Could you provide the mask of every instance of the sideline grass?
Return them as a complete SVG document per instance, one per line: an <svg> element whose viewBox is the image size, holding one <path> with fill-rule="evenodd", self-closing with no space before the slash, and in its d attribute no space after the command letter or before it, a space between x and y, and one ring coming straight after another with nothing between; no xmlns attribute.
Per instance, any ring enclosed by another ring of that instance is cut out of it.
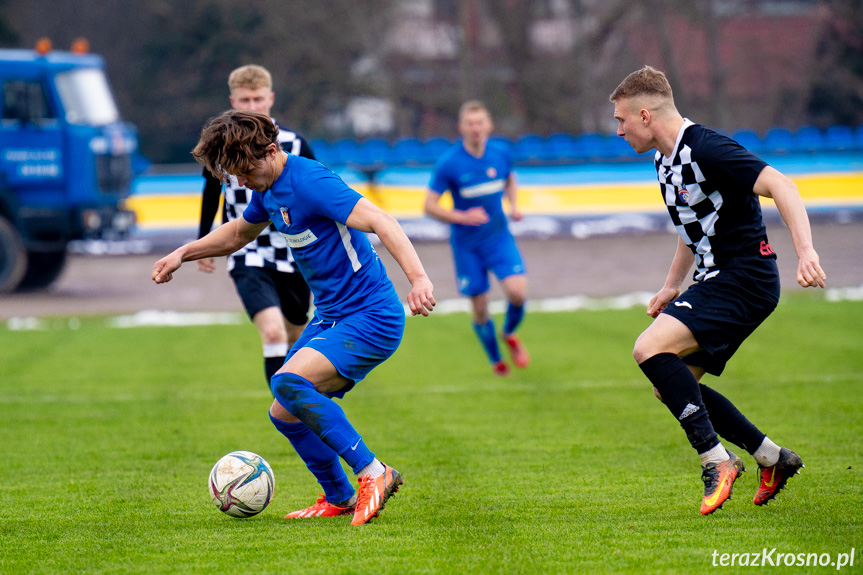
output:
<svg viewBox="0 0 863 575"><path fill-rule="evenodd" d="M406 485L372 525L351 529L350 518L286 522L284 513L312 502L319 489L287 442L271 428L255 330L251 325L174 328L108 329L103 318L83 318L76 330L57 319L45 331L10 331L0 325L0 444L4 449L0 475L0 573L492 573L711 572L714 553L753 553L776 547L778 553L848 553L856 547L855 572L863 561L863 412L860 302L827 303L817 297L789 297L740 350L720 380L711 380L778 443L789 445L803 456L807 469L766 509L751 505L758 470L751 458L730 502L710 518L697 512L702 491L698 463L679 427L653 396L630 356L633 339L649 322L642 310L530 314L521 333L535 360L529 369L505 380L491 377L465 315L412 318L401 350L341 402L371 448L405 475ZM236 448L263 454L275 470L276 495L268 510L253 519L239 520L219 514L207 496L206 477L217 458ZM824 567L808 567L794 572L823 572Z"/></svg>

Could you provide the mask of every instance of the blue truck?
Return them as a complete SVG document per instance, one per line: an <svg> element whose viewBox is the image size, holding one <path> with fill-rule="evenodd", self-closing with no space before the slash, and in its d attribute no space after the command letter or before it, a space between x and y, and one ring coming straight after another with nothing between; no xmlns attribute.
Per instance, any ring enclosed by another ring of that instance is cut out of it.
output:
<svg viewBox="0 0 863 575"><path fill-rule="evenodd" d="M138 148L137 129L131 124L121 121L105 72L104 58L83 50L55 51L43 44L35 50L0 49L0 86L2 90L2 117L0 121L0 293L46 287L59 276L64 267L69 241L84 239L122 239L134 224L134 213L124 209L124 200L131 194L133 156Z"/></svg>

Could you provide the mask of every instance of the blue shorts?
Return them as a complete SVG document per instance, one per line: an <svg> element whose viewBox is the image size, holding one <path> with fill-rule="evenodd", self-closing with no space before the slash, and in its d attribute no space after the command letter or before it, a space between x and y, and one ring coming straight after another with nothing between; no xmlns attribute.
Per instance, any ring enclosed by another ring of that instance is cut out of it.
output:
<svg viewBox="0 0 863 575"><path fill-rule="evenodd" d="M350 315L337 321L324 322L316 313L288 354L287 361L300 349L306 347L319 351L334 365L340 375L353 381L339 391L327 393L328 396L341 398L369 373L375 367L390 357L397 349L402 339L405 323L405 314L404 307L398 299L394 299L394 303Z"/></svg>
<svg viewBox="0 0 863 575"><path fill-rule="evenodd" d="M486 293L490 287L488 273L492 273L500 280L515 275L524 274L526 270L514 238L511 234L502 234L499 240L479 246L468 247L452 244L457 282L458 291L463 295L470 297Z"/></svg>
<svg viewBox="0 0 863 575"><path fill-rule="evenodd" d="M723 270L715 277L695 283L668 305L662 313L672 316L686 325L702 349L682 358L686 364L703 368L706 372L717 376L721 374L726 364L742 343L772 312L778 303L780 288L778 273L775 262L771 260L758 271Z"/></svg>

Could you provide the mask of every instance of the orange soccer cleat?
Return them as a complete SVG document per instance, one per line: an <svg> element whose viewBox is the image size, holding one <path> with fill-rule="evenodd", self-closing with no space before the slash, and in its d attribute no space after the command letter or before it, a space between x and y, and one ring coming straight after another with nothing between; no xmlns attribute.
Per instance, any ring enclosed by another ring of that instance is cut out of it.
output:
<svg viewBox="0 0 863 575"><path fill-rule="evenodd" d="M508 335L504 334L503 338L509 350L512 361L516 367L524 369L529 365L530 359L529 355L524 345L516 334L512 334Z"/></svg>
<svg viewBox="0 0 863 575"><path fill-rule="evenodd" d="M359 487L356 508L351 525L356 526L366 524L379 515L379 513L384 507L385 502L395 493L404 482L399 472L384 464L385 472L376 478L372 478L369 474L359 478Z"/></svg>
<svg viewBox="0 0 863 575"><path fill-rule="evenodd" d="M705 484L704 497L700 511L702 515L707 515L722 507L723 503L731 497L734 482L745 470L742 459L730 451L726 450L730 458L720 463L710 463L703 467L702 478Z"/></svg>
<svg viewBox="0 0 863 575"><path fill-rule="evenodd" d="M799 472L804 466L799 455L792 451L783 447L780 450L779 458L776 464L770 467L763 467L759 465L760 477L760 485L752 502L756 505L764 505L777 496L780 490L784 489L787 482L790 478Z"/></svg>
<svg viewBox="0 0 863 575"><path fill-rule="evenodd" d="M355 505L344 507L340 507L332 504L327 501L323 493L320 495L315 504L309 507L289 513L284 517L287 519L303 519L319 517L333 517L351 514L355 511Z"/></svg>

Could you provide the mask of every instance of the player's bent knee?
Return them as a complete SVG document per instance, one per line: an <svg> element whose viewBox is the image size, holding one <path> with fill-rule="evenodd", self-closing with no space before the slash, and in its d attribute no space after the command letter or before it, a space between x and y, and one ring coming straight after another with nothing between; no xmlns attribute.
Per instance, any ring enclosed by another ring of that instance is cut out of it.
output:
<svg viewBox="0 0 863 575"><path fill-rule="evenodd" d="M290 414L302 420L302 414L305 410L309 402L308 399L310 394L316 394L316 390L311 382L299 375L288 372L274 374L270 381L271 390L277 402Z"/></svg>

